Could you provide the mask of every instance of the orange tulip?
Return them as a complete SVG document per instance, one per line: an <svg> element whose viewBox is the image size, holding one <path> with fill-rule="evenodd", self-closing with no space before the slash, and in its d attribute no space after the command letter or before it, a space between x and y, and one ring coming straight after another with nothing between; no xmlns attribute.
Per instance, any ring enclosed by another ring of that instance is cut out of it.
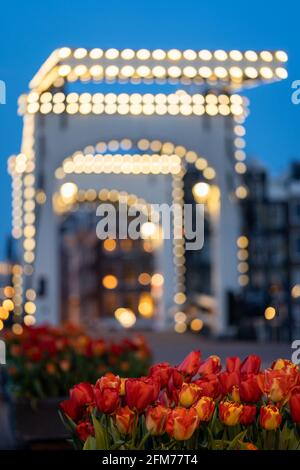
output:
<svg viewBox="0 0 300 470"><path fill-rule="evenodd" d="M134 423L135 413L127 406L119 408L118 408L115 414L115 420L116 426L120 434L127 435L132 433Z"/></svg>
<svg viewBox="0 0 300 470"><path fill-rule="evenodd" d="M239 423L240 417L242 413L243 409L243 405L240 404L235 402L225 401L221 402L219 407L220 419L225 425L229 426L233 426Z"/></svg>
<svg viewBox="0 0 300 470"><path fill-rule="evenodd" d="M292 368L284 369L286 368L282 368L277 370L271 369L267 369L262 373L257 376L257 381L258 385L264 394L265 393L269 399L276 403L288 400L291 391L296 384L298 377L298 373L296 369Z"/></svg>
<svg viewBox="0 0 300 470"><path fill-rule="evenodd" d="M115 388L119 389L120 385L120 377L115 375L112 373L108 372L103 376L96 382L96 387L100 389L101 391L106 388Z"/></svg>
<svg viewBox="0 0 300 470"><path fill-rule="evenodd" d="M267 406L262 406L260 410L260 424L264 429L269 430L273 430L277 429L280 425L282 420L282 416L279 410L276 406L270 405L265 405Z"/></svg>
<svg viewBox="0 0 300 470"><path fill-rule="evenodd" d="M199 423L199 419L195 408L190 408L188 409L180 407L175 407L170 413L167 421L166 430L168 434L176 440L180 441L184 441L190 439L197 427Z"/></svg>
<svg viewBox="0 0 300 470"><path fill-rule="evenodd" d="M201 389L197 384L193 383L187 384L189 383L183 383L183 384L179 392L179 404L184 407L187 408L191 407L197 400L198 399L200 395Z"/></svg>
<svg viewBox="0 0 300 470"><path fill-rule="evenodd" d="M169 409L162 405L153 406L148 408L146 415L146 427L148 431L152 435L159 436L165 433L167 420L169 413Z"/></svg>
<svg viewBox="0 0 300 470"><path fill-rule="evenodd" d="M213 414L215 408L215 404L212 398L206 396L202 396L198 401L195 406L194 406L197 412L199 419L203 422L209 422Z"/></svg>

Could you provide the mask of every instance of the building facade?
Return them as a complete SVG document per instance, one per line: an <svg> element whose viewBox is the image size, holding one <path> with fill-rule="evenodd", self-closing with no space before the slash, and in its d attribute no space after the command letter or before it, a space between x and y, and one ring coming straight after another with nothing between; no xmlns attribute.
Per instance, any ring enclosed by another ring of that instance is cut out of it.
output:
<svg viewBox="0 0 300 470"><path fill-rule="evenodd" d="M241 225L240 201L246 198L247 191L242 178L246 170L245 159L244 121L247 115L247 102L237 91L244 86L263 83L287 77L284 64L287 59L285 52L193 51L159 50L73 49L65 48L54 51L30 83L30 92L20 98L20 113L25 117L21 153L10 158L9 165L14 191L13 235L20 243L24 277L24 306L28 305L25 292L36 291L35 305L24 309L28 324L38 321L57 323L64 320L79 322L91 328L113 327L117 325L162 328L168 328L194 296L211 307L210 327L216 334L228 329L228 295L238 291L243 279L237 269L236 259L239 241L244 238ZM171 237L166 237L157 221L154 231L161 234L158 242L147 232L142 240L116 239L112 241L99 240L96 233L97 207L109 203L119 209L119 202L132 206L139 204L152 208L162 204L183 206L185 201L195 201L205 203L206 231L205 248L200 255L188 252L182 217L174 217ZM205 194L193 193L191 182L205 183ZM191 273L196 264L202 270L199 283ZM177 326L178 331L185 328L182 317Z"/></svg>

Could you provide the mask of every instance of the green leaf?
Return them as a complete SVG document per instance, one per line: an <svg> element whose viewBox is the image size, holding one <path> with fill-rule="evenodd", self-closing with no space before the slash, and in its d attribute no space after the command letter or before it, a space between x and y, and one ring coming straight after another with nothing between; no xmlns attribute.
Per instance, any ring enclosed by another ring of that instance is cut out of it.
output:
<svg viewBox="0 0 300 470"><path fill-rule="evenodd" d="M83 450L96 450L96 440L93 436L89 436L85 442L84 447L83 445Z"/></svg>
<svg viewBox="0 0 300 470"><path fill-rule="evenodd" d="M241 432L230 442L228 447L227 450L235 450L237 446L239 440L241 440L242 441L245 436L247 432L247 430L245 430Z"/></svg>
<svg viewBox="0 0 300 470"><path fill-rule="evenodd" d="M105 429L100 423L95 416L92 416L94 429L95 429L95 436L96 446L97 450L108 450L108 442L107 433Z"/></svg>

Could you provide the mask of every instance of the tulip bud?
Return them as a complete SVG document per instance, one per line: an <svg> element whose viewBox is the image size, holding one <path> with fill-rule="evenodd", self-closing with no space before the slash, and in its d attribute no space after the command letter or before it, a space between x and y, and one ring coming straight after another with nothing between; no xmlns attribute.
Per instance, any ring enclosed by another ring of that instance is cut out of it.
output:
<svg viewBox="0 0 300 470"><path fill-rule="evenodd" d="M125 388L126 380L128 379L124 378L121 378L119 393L120 396L125 396L126 391Z"/></svg>
<svg viewBox="0 0 300 470"><path fill-rule="evenodd" d="M232 393L231 393L233 401L238 403L240 402L240 398L239 387L235 385L234 385L232 389Z"/></svg>
<svg viewBox="0 0 300 470"><path fill-rule="evenodd" d="M213 414L215 408L215 404L212 398L206 396L202 396L198 401L195 406L194 406L197 412L199 419L203 422L209 422Z"/></svg>
<svg viewBox="0 0 300 470"><path fill-rule="evenodd" d="M153 406L148 408L146 415L146 427L148 431L151 435L159 436L164 434L169 413L169 409L162 405Z"/></svg>
<svg viewBox="0 0 300 470"><path fill-rule="evenodd" d="M184 383L181 388L180 392L179 393L179 401L180 405L186 408L190 407L196 402L200 395L201 389L199 386L194 383L189 384L185 383Z"/></svg>
<svg viewBox="0 0 300 470"><path fill-rule="evenodd" d="M116 426L120 434L127 435L132 433L134 422L135 413L127 406L124 406L126 407L118 408L115 414L115 420Z"/></svg>
<svg viewBox="0 0 300 470"><path fill-rule="evenodd" d="M219 407L220 419L225 425L229 426L233 426L239 423L239 420L243 410L243 405L242 405L238 403L227 401L225 401L220 403Z"/></svg>
<svg viewBox="0 0 300 470"><path fill-rule="evenodd" d="M278 408L272 405L265 405L267 406L262 406L260 410L260 424L264 429L268 430L268 431L277 429L280 425L282 420L282 416Z"/></svg>
<svg viewBox="0 0 300 470"><path fill-rule="evenodd" d="M198 372L200 375L204 376L218 373L221 369L221 360L219 356L215 355L211 355L210 357L201 363Z"/></svg>

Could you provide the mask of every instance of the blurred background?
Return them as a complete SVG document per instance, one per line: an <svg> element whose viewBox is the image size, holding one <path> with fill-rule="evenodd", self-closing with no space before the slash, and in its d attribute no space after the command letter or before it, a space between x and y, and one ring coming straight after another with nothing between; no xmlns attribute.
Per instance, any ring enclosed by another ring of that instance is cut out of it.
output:
<svg viewBox="0 0 300 470"><path fill-rule="evenodd" d="M122 335L130 329L147 332L155 350L171 355L180 335L186 349L212 338L207 349L218 347L220 339L261 342L288 342L300 336L300 144L299 140L300 106L292 103L292 84L300 75L296 35L299 7L295 2L280 6L254 1L242 5L238 1L205 3L196 1L150 2L60 2L50 0L46 3L6 4L3 14L4 21L1 29L0 78L6 85L6 103L0 105L1 132L0 149L1 198L0 251L0 328L9 327L18 335L25 324L75 322L97 332L116 331ZM118 202L120 195L136 202L171 203L175 196L182 202L206 204L204 248L197 251L184 251L184 245L158 243L151 239L153 226L145 226L143 240L98 240L96 236L96 207L103 201ZM143 168L154 154L186 161L171 183L167 173L158 181L153 170L139 170L132 176L112 167L111 159L116 155L119 169L123 157L135 159ZM85 164L94 157L104 164L108 157L110 166L104 171L86 170ZM183 78L174 70L171 79L165 76L164 61L171 61L174 69L182 64ZM129 68L121 73L122 62L141 69L131 80ZM147 67L161 67L149 79ZM194 65L203 70L194 78ZM46 65L35 75L49 56Z"/></svg>

